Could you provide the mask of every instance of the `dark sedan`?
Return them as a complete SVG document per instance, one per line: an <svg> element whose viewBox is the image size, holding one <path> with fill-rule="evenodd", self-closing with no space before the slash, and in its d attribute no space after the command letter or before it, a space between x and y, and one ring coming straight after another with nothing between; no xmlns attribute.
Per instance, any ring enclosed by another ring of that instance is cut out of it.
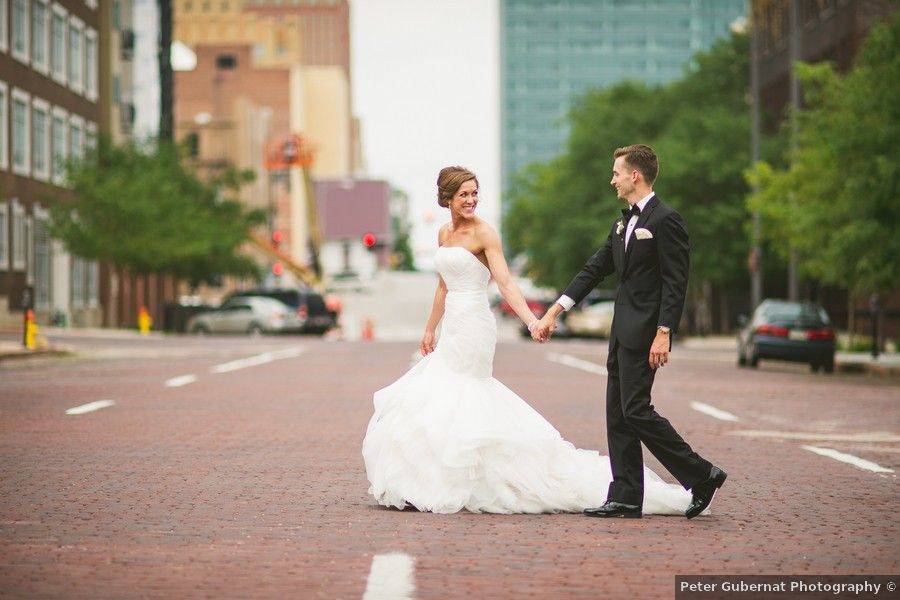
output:
<svg viewBox="0 0 900 600"><path fill-rule="evenodd" d="M764 300L755 311L751 320L743 316L738 320L742 328L738 334L738 365L756 367L760 359L771 359L807 363L814 372L822 369L829 374L834 371L835 333L826 311L816 304L792 302L777 300Z"/></svg>

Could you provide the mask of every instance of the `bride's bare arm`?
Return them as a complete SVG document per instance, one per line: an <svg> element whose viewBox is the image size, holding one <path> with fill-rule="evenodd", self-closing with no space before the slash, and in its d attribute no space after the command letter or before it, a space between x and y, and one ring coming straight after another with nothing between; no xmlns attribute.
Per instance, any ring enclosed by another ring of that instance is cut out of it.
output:
<svg viewBox="0 0 900 600"><path fill-rule="evenodd" d="M529 308L521 291L510 272L502 250L502 245L499 236L493 228L483 223L478 229L476 234L483 245L492 276L498 285L499 291L526 326L539 320Z"/></svg>

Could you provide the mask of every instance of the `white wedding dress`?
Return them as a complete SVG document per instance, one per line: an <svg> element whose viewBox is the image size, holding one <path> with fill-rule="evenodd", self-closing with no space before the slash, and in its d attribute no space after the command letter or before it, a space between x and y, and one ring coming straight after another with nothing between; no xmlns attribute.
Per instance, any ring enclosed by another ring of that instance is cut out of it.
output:
<svg viewBox="0 0 900 600"><path fill-rule="evenodd" d="M464 247L444 246L437 249L436 265L448 289L441 334L434 351L425 356L396 381L374 393L374 410L361 447L370 486L368 490L380 504L404 509L408 503L421 511L452 513L465 509L472 512L511 513L577 512L604 504L612 476L609 459L595 451L580 449L563 439L558 431L525 401L491 375L497 330L486 292L491 273L483 263ZM692 495L677 484L668 484L645 466L644 514L684 514Z"/></svg>

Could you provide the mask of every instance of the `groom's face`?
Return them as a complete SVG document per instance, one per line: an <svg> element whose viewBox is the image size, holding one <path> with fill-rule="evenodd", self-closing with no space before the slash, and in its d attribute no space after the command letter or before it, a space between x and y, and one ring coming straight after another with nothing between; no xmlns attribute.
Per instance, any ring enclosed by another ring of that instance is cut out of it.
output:
<svg viewBox="0 0 900 600"><path fill-rule="evenodd" d="M624 155L615 159L613 167L613 174L610 183L615 188L620 199L625 199L635 190L634 169L630 169L626 164Z"/></svg>

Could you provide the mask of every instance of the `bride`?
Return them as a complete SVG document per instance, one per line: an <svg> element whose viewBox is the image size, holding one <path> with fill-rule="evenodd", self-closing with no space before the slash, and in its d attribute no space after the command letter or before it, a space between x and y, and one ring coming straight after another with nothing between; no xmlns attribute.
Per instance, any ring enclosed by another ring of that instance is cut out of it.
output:
<svg viewBox="0 0 900 600"><path fill-rule="evenodd" d="M424 357L397 380L374 393L374 410L361 447L371 493L380 505L434 512L545 513L578 512L604 503L612 475L608 457L591 450L576 448L533 408L491 374L496 342L496 322L489 306L487 287L491 276L517 315L532 329L538 320L528 307L507 266L497 232L474 214L479 200L477 176L462 167L442 168L437 181L439 205L450 210L451 221L440 229L435 261L439 277L432 310L419 348ZM691 500L691 494L678 485L668 484L646 467L643 513L683 515ZM436 344L434 331L443 317L441 336Z"/></svg>

